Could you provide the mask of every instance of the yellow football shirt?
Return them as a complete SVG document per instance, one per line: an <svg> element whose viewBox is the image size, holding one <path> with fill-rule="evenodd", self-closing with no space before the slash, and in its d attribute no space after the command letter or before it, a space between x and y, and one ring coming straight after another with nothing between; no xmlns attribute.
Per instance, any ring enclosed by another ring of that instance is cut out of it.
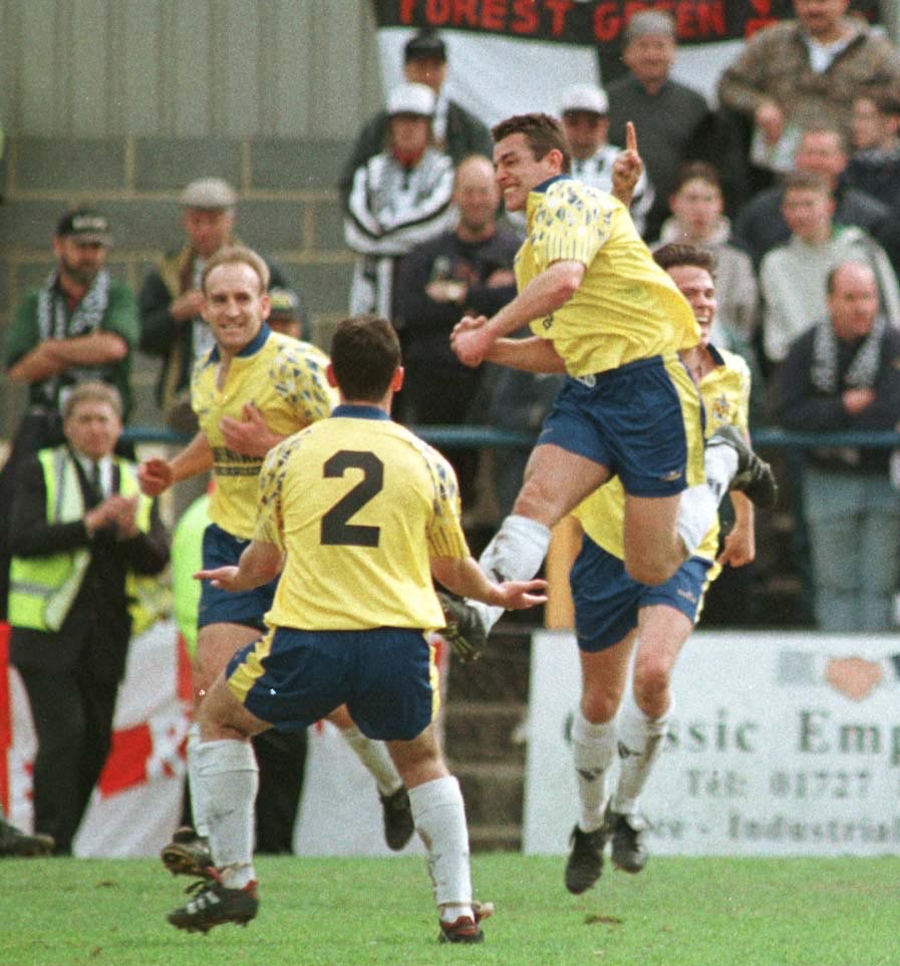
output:
<svg viewBox="0 0 900 966"><path fill-rule="evenodd" d="M339 406L331 417L284 441L268 454L259 482L259 518L254 537L286 551L286 561L271 611L265 616L268 624L311 630L348 630L387 626L432 630L445 623L433 588L430 566L432 557L465 558L469 553L461 525L458 488L454 471L444 457L405 428L388 419L377 407Z"/></svg>
<svg viewBox="0 0 900 966"><path fill-rule="evenodd" d="M628 211L615 197L564 175L531 192L527 202L528 236L516 256L515 271L519 291L555 261L574 259L587 267L580 287L566 303L546 318L533 320L530 326L535 335L551 340L571 376L581 376L613 369L640 359L671 354L699 343L699 330L690 307L667 273L654 262L651 253L636 231Z"/></svg>
<svg viewBox="0 0 900 966"><path fill-rule="evenodd" d="M328 386L325 371L329 361L327 356L315 346L272 331L265 323L260 332L232 361L222 388L216 386L219 357L217 347L197 363L192 376L191 399L200 427L213 452L213 473L216 483L210 506L210 519L225 531L243 539L252 538L256 520L257 482L264 458L239 455L226 447L219 425L225 415L241 421L244 404L252 403L259 409L268 428L279 435L290 435L327 416L337 401L336 393Z"/></svg>
<svg viewBox="0 0 900 966"><path fill-rule="evenodd" d="M727 423L733 424L743 432L748 430L748 413L751 378L749 367L743 358L729 351L709 346L710 351L718 365L700 381L699 387L706 413L705 431L707 438L720 426ZM613 478L582 502L574 512L588 536L610 554L624 560L624 544L623 537L625 493L618 476ZM694 555L715 561L718 548L719 525L717 520L704 537ZM718 565L708 576L713 580L719 571Z"/></svg>

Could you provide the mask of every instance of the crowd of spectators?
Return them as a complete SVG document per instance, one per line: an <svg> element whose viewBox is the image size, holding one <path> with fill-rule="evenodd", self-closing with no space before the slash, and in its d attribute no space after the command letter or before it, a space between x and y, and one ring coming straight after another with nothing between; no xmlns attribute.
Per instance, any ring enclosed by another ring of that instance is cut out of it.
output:
<svg viewBox="0 0 900 966"><path fill-rule="evenodd" d="M612 162L625 144L627 121L634 121L645 170L631 203L632 217L650 248L676 242L700 245L716 254L718 306L713 342L744 356L753 374L752 424L787 424L770 397L777 372L798 338L829 320L829 279L835 266L849 262L870 268L876 283L878 316L890 327L900 325L897 273L900 262L900 230L895 216L900 168L900 54L884 33L851 14L847 0L794 0L795 17L759 31L721 75L716 105L671 76L678 54L676 26L668 12L640 11L627 22L623 50L626 73L605 88L589 84L568 85L558 97L558 113L572 148L572 176L604 190L610 190ZM453 198L455 227L437 226L396 261L393 277L400 281L389 305L411 367L426 359L409 383L401 418L417 424L475 422L535 431L553 396L559 379L512 371L465 371L449 352L444 341L461 314L491 314L470 282L472 265L462 266L458 249L468 218L458 193ZM369 176L362 148L377 121L388 135L380 140L394 164L405 170L404 187L415 180L416 167L391 146L391 108L367 125L343 175L347 244L359 252L360 220L346 186L364 187ZM439 93L450 69L447 44L427 31L411 39L403 55L406 81L426 78L410 75L410 66L425 55ZM524 467L509 453L493 469L494 494L502 515ZM828 428L871 428L874 409L849 405ZM460 150L433 123L429 145L458 167ZM470 454L452 454L470 495L476 471ZM802 483L786 480L787 511L802 512ZM499 233L524 236L524 221L500 212ZM366 196L390 207L384 196L368 190ZM798 540L799 571L808 566ZM389 94L388 104L403 93L402 86ZM735 615L748 616L747 608L735 606ZM509 297L497 287L490 298Z"/></svg>
<svg viewBox="0 0 900 966"><path fill-rule="evenodd" d="M768 401L772 380L796 339L827 317L826 277L836 264L849 260L869 265L876 279L880 315L892 326L900 320L900 223L895 216L900 193L900 54L885 34L849 12L849 0L794 0L794 17L758 31L720 75L715 104L671 75L679 53L675 21L665 10L639 10L626 25L622 55L625 73L606 86L570 83L557 97L558 113L572 148L572 176L609 191L613 161L625 143L627 121L635 122L644 171L631 199L632 218L651 249L674 242L702 245L716 254L719 307L713 341L745 357L755 377L751 414L756 426L777 419ZM348 306L350 313L377 312L390 318L399 330L409 371L396 410L403 421L416 424L488 423L513 429L535 430L559 380L462 366L446 344L451 327L466 313L489 315L514 295L513 260L525 221L506 215L491 176L491 139L485 123L450 94L451 52L447 39L431 29L414 33L403 48L403 78L357 136L338 179L346 243L356 256ZM29 384L29 407L0 486L7 487L12 465L24 454L61 441L60 406L71 386L90 377L116 385L129 415L129 367L136 347L160 359L157 400L165 425L189 435L197 426L188 398L190 369L211 346L208 327L200 316L199 278L207 261L226 244L235 244L238 193L222 178L207 177L188 184L180 197L184 240L148 271L137 298L104 269L112 232L102 212L86 209L65 213L53 238L58 267L43 287L24 298L6 335L3 360L9 379ZM301 297L279 266L268 258L276 309L297 334L310 335ZM503 509L523 467L517 453L495 460L493 505ZM479 503L477 451L451 451L467 504ZM203 478L179 499L186 505L206 487ZM847 412L843 427L852 428L856 414Z"/></svg>
<svg viewBox="0 0 900 966"><path fill-rule="evenodd" d="M634 122L645 170L631 202L634 221L650 248L676 242L703 246L717 256L718 313L711 341L744 356L755 377L751 419L792 428L840 430L895 427L900 422L893 334L900 326L900 53L886 35L848 12L849 0L794 0L795 17L759 31L721 75L715 104L671 76L678 53L675 21L664 10L639 11L627 23L623 51L626 74L608 85L568 85L558 98L558 112L572 147L574 177L609 191L613 161L626 140L626 122ZM515 295L514 258L525 224L505 215L492 171L490 135L484 123L446 93L451 51L443 37L428 30L416 33L404 47L403 82L387 93L385 108L363 126L338 180L346 244L355 254L349 313L378 312L395 322L409 372L396 412L408 424L490 424L518 430L537 430L560 378L463 367L448 348L450 331L463 315L490 315ZM54 234L55 269L40 288L24 297L6 334L2 358L8 379L28 385L28 409L0 479L0 500L12 502L14 470L40 449L64 443L62 413L73 386L90 380L117 387L127 422L131 357L137 347L161 360L157 396L161 423L188 435L197 429L189 398L191 367L213 344L200 312L202 269L217 251L236 242L237 192L226 181L210 176L187 185L180 198L185 239L148 271L137 297L105 269L112 231L103 212L85 208L64 213ZM812 451L798 502L814 536L812 560L819 626L836 626L828 615L846 595L847 566L831 566L846 546L843 532L822 522L826 513L850 527L865 515L869 481L879 515L867 531L896 545L897 494L888 484L886 458ZM266 257L272 280L272 325L301 338L310 334L302 298L279 266ZM522 461L511 452L494 461L495 502L502 517L522 475ZM480 503L477 451L451 451L466 504ZM882 630L891 624L890 608L867 587L864 610ZM840 627L862 627L852 603L840 604ZM893 595L898 575L895 562L879 590ZM865 320L854 325L854 301L864 303ZM0 564L9 553L6 533L0 533Z"/></svg>

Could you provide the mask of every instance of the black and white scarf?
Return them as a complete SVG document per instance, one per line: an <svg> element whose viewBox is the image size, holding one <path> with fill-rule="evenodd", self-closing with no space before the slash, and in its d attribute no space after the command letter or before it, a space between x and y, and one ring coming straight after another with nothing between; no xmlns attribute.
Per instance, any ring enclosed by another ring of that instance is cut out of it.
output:
<svg viewBox="0 0 900 966"><path fill-rule="evenodd" d="M817 324L814 336L810 378L814 387L823 394L833 395L839 392L839 375L838 370L839 340L829 319ZM843 377L843 385L854 388L870 388L874 385L880 369L883 338L886 326L885 318L877 317L870 332L861 343Z"/></svg>
<svg viewBox="0 0 900 966"><path fill-rule="evenodd" d="M89 289L69 316L67 312L66 296L58 286L59 270L55 269L39 291L37 307L37 323L41 342L49 338L61 339L88 334L100 329L108 307L110 283L110 273L105 269L98 273ZM52 406L59 402L59 392L62 385L98 377L97 367L81 367L49 378L42 383L41 390L45 401Z"/></svg>

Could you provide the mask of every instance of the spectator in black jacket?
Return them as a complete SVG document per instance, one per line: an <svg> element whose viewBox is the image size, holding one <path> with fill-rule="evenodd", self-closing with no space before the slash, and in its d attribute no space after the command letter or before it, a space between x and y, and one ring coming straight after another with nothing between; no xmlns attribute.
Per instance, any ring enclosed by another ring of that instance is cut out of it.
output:
<svg viewBox="0 0 900 966"><path fill-rule="evenodd" d="M617 145L626 144L626 122L634 122L647 175L655 190L655 200L646 218L642 235L646 240L658 238L661 226L669 214L668 199L674 191L681 166L687 160L713 160L715 121L704 96L670 77L677 53L675 22L671 14L661 10L642 10L632 16L625 30L623 59L630 73L608 84L609 114L608 141Z"/></svg>
<svg viewBox="0 0 900 966"><path fill-rule="evenodd" d="M456 228L410 250L400 265L397 290L398 319L407 377L398 400L402 421L421 424L460 424L473 421L486 368L468 368L459 362L450 347L450 333L462 315L492 315L516 295L512 264L521 239L496 223L501 194L494 178L492 162L482 155L473 155L462 162L456 173L453 199L460 215ZM449 454L458 473L464 505L475 475L475 452L457 451Z"/></svg>
<svg viewBox="0 0 900 966"><path fill-rule="evenodd" d="M854 102L852 123L855 152L850 159L845 174L846 184L865 192L890 207L900 206L900 97L892 93L859 96Z"/></svg>
<svg viewBox="0 0 900 966"><path fill-rule="evenodd" d="M889 450L828 447L804 451L803 510L809 536L817 623L822 630L853 633L888 631L893 625L892 606L900 575L900 499L889 478ZM880 430L894 429L900 421L900 330L879 313L878 286L870 266L845 260L830 272L827 283L828 316L796 339L775 376L772 399L776 420L786 428L805 431Z"/></svg>

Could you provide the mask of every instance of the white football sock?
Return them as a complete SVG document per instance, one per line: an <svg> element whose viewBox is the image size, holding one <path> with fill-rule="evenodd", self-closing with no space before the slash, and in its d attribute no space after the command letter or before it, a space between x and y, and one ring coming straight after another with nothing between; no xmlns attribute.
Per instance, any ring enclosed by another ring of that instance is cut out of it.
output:
<svg viewBox="0 0 900 966"><path fill-rule="evenodd" d="M621 762L618 784L612 798L611 809L617 813L629 815L636 811L637 802L655 763L663 752L672 712L672 704L661 718L650 718L641 710L634 699L633 693L630 689L620 712L619 733L619 751Z"/></svg>
<svg viewBox="0 0 900 966"><path fill-rule="evenodd" d="M208 824L202 799L202 791L197 778L197 749L200 743L200 727L198 721L193 721L188 729L186 747L187 777L191 800L191 808L195 832L201 837L207 838L209 833Z"/></svg>
<svg viewBox="0 0 900 966"><path fill-rule="evenodd" d="M200 742L197 749L198 767L198 783L207 806L210 846L216 867L231 867L232 881L244 880L242 884L255 878L252 862L254 842L254 804L258 786L258 768L250 742L230 739ZM241 887L225 881L229 888Z"/></svg>
<svg viewBox="0 0 900 966"><path fill-rule="evenodd" d="M704 451L704 469L707 484L720 502L729 488L731 481L737 472L739 463L738 454L730 445L707 445Z"/></svg>
<svg viewBox="0 0 900 966"><path fill-rule="evenodd" d="M604 723L594 724L588 721L579 707L575 713L572 731L573 757L576 773L580 812L578 827L585 832L591 832L601 827L607 798L608 774L615 758L617 726L615 720Z"/></svg>
<svg viewBox="0 0 900 966"><path fill-rule="evenodd" d="M402 786L402 780L388 752L384 742L373 740L364 735L355 725L340 731L348 744L376 781L380 795L387 797L395 792Z"/></svg>
<svg viewBox="0 0 900 966"><path fill-rule="evenodd" d="M463 798L457 779L453 776L447 776L424 783L408 791L416 830L427 850L429 871L434 887L435 901L446 921L453 921L461 915L473 915L471 908L472 893L469 860L469 843Z"/></svg>
<svg viewBox="0 0 900 966"><path fill-rule="evenodd" d="M480 568L492 579L498 582L509 580L530 580L537 574L548 550L551 532L545 525L524 516L512 514L505 518L500 529L487 546L479 559ZM477 610L486 631L490 630L503 614L505 609L470 600L469 604Z"/></svg>
<svg viewBox="0 0 900 966"><path fill-rule="evenodd" d="M731 480L738 469L738 455L729 445L706 446L704 453L705 483L690 488L682 492L676 528L685 548L687 558L692 555L716 520L720 502L728 490Z"/></svg>

